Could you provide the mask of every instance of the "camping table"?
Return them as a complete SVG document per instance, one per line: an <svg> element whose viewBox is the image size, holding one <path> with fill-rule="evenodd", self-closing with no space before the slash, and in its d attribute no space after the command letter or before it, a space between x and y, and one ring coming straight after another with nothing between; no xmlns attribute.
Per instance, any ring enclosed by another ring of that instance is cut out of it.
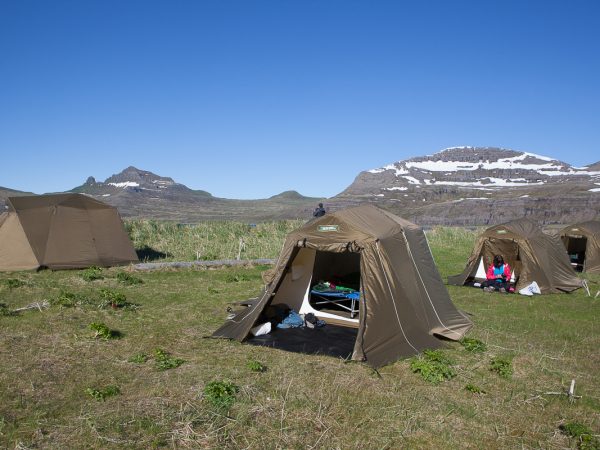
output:
<svg viewBox="0 0 600 450"><path fill-rule="evenodd" d="M358 303L360 297L360 293L356 291L349 292L337 291L321 291L311 290L310 292L312 297L319 300L314 303L315 305L328 304L334 304L350 312L351 318L354 318L355 314L359 312ZM348 300L352 301L349 307L340 303Z"/></svg>

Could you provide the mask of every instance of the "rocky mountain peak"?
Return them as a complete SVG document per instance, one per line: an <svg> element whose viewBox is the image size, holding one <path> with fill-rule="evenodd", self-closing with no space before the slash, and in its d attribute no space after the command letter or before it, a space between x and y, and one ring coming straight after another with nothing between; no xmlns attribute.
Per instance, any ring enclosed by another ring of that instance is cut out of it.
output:
<svg viewBox="0 0 600 450"><path fill-rule="evenodd" d="M162 177L153 173L152 172L138 169L132 166L129 166L121 172L106 179L104 183L118 187L137 187L147 185L170 186L176 184L172 178L168 177Z"/></svg>

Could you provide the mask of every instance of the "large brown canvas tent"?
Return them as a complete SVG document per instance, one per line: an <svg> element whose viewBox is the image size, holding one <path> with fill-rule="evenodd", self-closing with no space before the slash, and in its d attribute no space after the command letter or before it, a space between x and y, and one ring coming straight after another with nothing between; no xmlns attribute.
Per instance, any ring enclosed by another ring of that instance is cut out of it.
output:
<svg viewBox="0 0 600 450"><path fill-rule="evenodd" d="M487 268L492 262L494 255L501 255L514 271L517 291L535 281L539 286L542 294L565 292L569 292L582 287L582 283L571 266L566 252L558 237L546 234L536 223L528 219L519 219L489 228L481 234L467 262L466 267L462 273L448 279L449 284L458 285L464 285L475 279L482 264Z"/></svg>
<svg viewBox="0 0 600 450"><path fill-rule="evenodd" d="M370 205L364 205L327 214L306 224L288 235L275 267L265 276L267 283L265 289L255 302L228 321L214 333L213 337L231 338L243 341L248 338L251 328L260 323L261 312L269 305L285 304L301 313L309 310L328 323L325 328L341 326L355 329L355 340L352 345L351 359L365 361L375 368L429 348L439 348L442 344L434 335L454 340L462 338L472 325L471 321L453 305L434 262L425 236L421 228L403 219ZM347 274L360 272L360 296L357 319L342 313L334 314L314 309L310 303L310 289L318 280L326 279L333 274Z"/></svg>
<svg viewBox="0 0 600 450"><path fill-rule="evenodd" d="M138 259L117 210L113 207L89 197L79 194L59 194L51 195L12 197L8 199L9 211L0 215L0 271L30 270L44 267L55 269L81 268L92 266L112 266L130 263Z"/></svg>
<svg viewBox="0 0 600 450"><path fill-rule="evenodd" d="M593 273L600 274L600 221L588 221L568 226L561 230L560 235L568 254L571 258L572 264L576 265L577 269L589 273Z"/></svg>

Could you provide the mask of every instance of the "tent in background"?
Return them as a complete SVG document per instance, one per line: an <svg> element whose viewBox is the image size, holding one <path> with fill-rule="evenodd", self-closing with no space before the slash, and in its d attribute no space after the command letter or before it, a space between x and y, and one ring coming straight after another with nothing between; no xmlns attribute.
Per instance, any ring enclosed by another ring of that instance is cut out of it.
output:
<svg viewBox="0 0 600 450"><path fill-rule="evenodd" d="M538 284L543 294L563 292L569 292L582 287L582 283L571 266L568 257L560 240L557 236L548 235L534 222L528 219L521 219L488 228L481 234L467 262L466 267L462 273L448 278L449 284L458 285L464 285L475 280L478 270L483 262L486 269L492 262L494 255L502 255L504 259L512 268L517 290L529 285L534 281Z"/></svg>
<svg viewBox="0 0 600 450"><path fill-rule="evenodd" d="M54 269L82 268L92 266L113 266L138 261L134 248L123 226L120 216L115 208L92 198L79 194L58 194L52 195L13 197L8 198L9 211L0 215L0 271L12 271L37 269L43 267Z"/></svg>
<svg viewBox="0 0 600 450"><path fill-rule="evenodd" d="M471 321L453 305L433 260L425 235L420 227L374 206L365 205L334 212L313 220L288 235L276 265L265 277L266 287L256 301L229 320L212 336L243 341L249 338L251 328L263 322L262 314L268 306L284 304L300 312L311 312L328 323L324 328L333 332L341 328L353 330L350 352L353 360L365 361L373 367L378 367L429 348L436 348L442 345L436 336L459 341L472 326ZM317 282L336 276L344 277L357 273L359 286L358 314L354 315L346 309L319 309L311 290ZM317 330L307 330L302 339L317 344L321 336ZM276 329L272 334L281 336L289 331Z"/></svg>
<svg viewBox="0 0 600 450"><path fill-rule="evenodd" d="M570 258L572 264L577 270L589 273L600 274L600 220L579 223L568 226L561 230L560 236Z"/></svg>

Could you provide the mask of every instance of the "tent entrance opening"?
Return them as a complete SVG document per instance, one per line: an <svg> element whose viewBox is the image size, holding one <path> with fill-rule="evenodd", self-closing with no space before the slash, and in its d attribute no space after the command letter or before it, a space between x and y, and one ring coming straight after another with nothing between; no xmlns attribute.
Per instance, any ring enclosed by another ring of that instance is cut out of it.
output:
<svg viewBox="0 0 600 450"><path fill-rule="evenodd" d="M358 322L361 285L360 268L360 253L339 253L316 251L310 290L309 305L315 310L323 314L334 315L346 319L354 319ZM315 313L318 317L320 313Z"/></svg>
<svg viewBox="0 0 600 450"><path fill-rule="evenodd" d="M486 273L488 269L493 263L494 257L498 255L502 256L505 263L509 264L512 272L510 282L515 284L518 280L522 265L520 251L518 243L511 239L498 239L496 238L487 240L482 247L478 262L465 284L473 284L473 282L480 282L486 279Z"/></svg>
<svg viewBox="0 0 600 450"><path fill-rule="evenodd" d="M570 262L573 268L578 272L582 272L584 267L586 252L587 242L587 238L582 236L566 236L564 239L566 240L565 245L569 256Z"/></svg>

